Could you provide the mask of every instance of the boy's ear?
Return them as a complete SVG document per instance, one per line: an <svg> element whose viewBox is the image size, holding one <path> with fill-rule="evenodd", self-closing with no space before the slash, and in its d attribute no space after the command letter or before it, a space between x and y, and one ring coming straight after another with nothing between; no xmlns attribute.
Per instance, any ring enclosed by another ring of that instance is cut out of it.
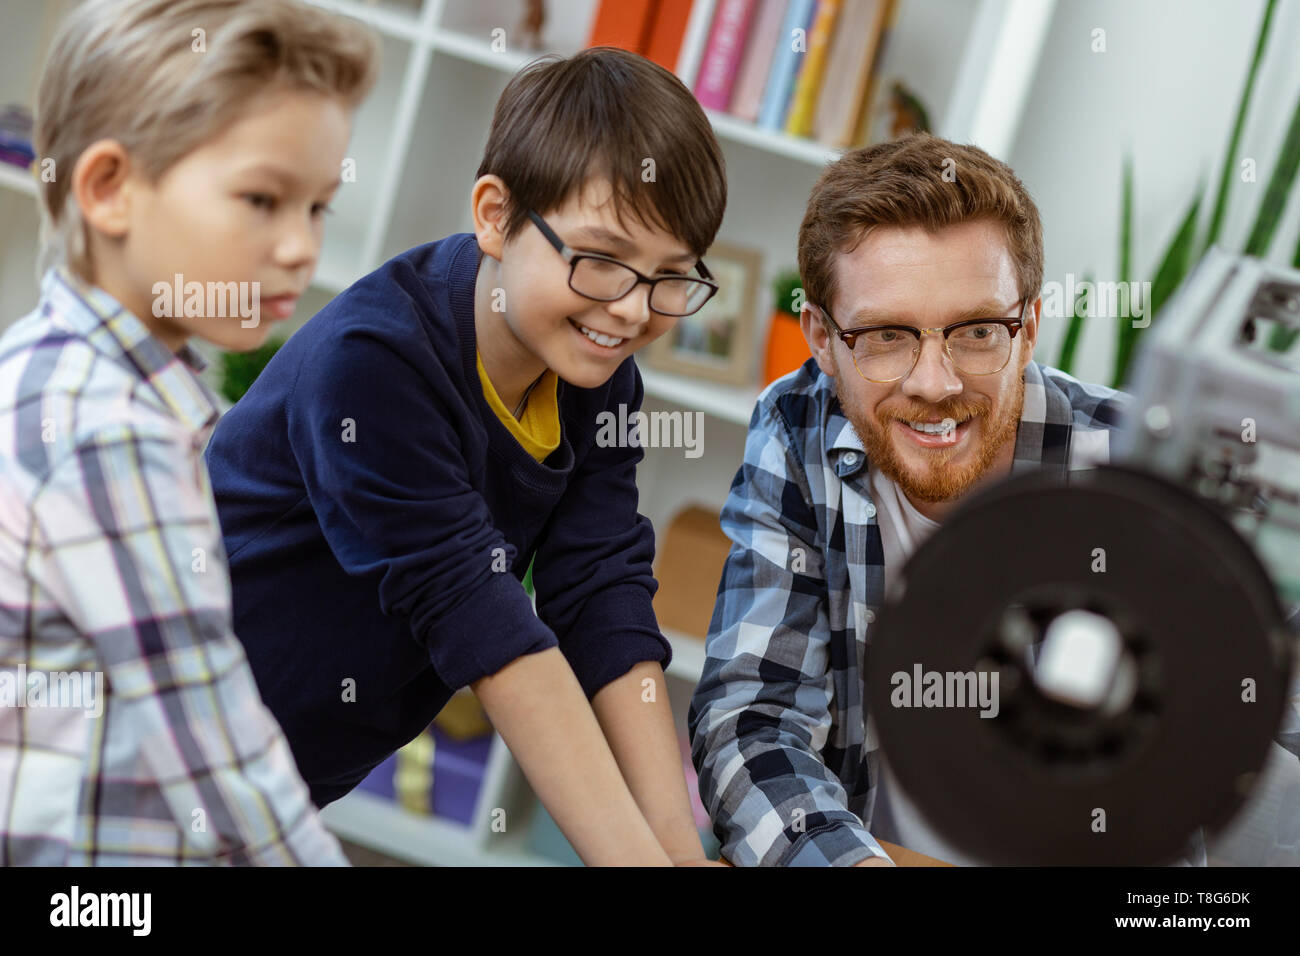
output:
<svg viewBox="0 0 1300 956"><path fill-rule="evenodd" d="M497 260L501 260L504 243L504 232L508 195L508 190L502 179L495 175L486 175L476 180L471 193L471 208L475 232L479 246L483 253Z"/></svg>
<svg viewBox="0 0 1300 956"><path fill-rule="evenodd" d="M125 234L129 225L130 189L128 183L130 164L126 151L117 140L105 139L95 142L82 152L73 168L71 190L80 208L83 219L98 232L116 238Z"/></svg>

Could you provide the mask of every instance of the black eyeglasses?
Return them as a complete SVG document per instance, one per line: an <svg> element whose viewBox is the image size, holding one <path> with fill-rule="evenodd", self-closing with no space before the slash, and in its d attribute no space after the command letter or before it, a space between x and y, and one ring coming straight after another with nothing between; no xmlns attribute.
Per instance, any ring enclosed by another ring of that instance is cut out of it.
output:
<svg viewBox="0 0 1300 956"><path fill-rule="evenodd" d="M611 257L592 253L578 253L565 244L536 212L529 210L528 216L550 243L570 265L569 287L575 292L592 300L606 302L620 300L641 283L648 283L651 287L648 299L649 308L660 314L677 317L694 314L717 293L719 286L701 260L695 264L701 278L681 275L663 275L650 277Z"/></svg>
<svg viewBox="0 0 1300 956"><path fill-rule="evenodd" d="M1001 371L1010 359L1014 337L1023 326L1024 312L1030 301L1026 298L1018 302L1018 318L980 318L961 321L941 328L918 328L902 325L878 325L842 330L825 307L816 306L852 354L855 367L861 377L875 383L886 383L900 380L910 375L920 356L923 332L943 333L945 350L958 370L968 375L989 375Z"/></svg>

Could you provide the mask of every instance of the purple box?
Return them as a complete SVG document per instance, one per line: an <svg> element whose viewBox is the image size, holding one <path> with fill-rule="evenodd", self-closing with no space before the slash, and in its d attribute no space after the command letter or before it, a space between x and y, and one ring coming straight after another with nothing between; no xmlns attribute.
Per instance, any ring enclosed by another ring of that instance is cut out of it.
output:
<svg viewBox="0 0 1300 956"><path fill-rule="evenodd" d="M473 822L475 808L482 785L492 738L490 734L466 740L455 740L434 724L431 728L435 743L430 804L425 812L447 820L469 825ZM359 785L359 789L390 800L396 800L394 777L398 767L397 755L393 754L376 767Z"/></svg>

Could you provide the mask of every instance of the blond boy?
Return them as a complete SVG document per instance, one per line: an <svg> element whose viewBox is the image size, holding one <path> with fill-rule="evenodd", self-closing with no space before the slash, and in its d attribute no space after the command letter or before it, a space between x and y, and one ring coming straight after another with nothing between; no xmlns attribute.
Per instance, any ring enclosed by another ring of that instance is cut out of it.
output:
<svg viewBox="0 0 1300 956"><path fill-rule="evenodd" d="M40 305L0 338L0 687L18 688L13 706L0 706L0 864L344 864L337 841L322 827L277 722L263 705L232 623L227 563L201 452L219 412L197 375L202 363L186 343L193 335L237 351L259 346L275 320L287 317L317 264L324 211L337 186L353 110L373 81L374 43L370 35L331 16L287 0L90 0L65 20L47 63L38 94L36 148L55 175L41 185L47 247Z"/></svg>

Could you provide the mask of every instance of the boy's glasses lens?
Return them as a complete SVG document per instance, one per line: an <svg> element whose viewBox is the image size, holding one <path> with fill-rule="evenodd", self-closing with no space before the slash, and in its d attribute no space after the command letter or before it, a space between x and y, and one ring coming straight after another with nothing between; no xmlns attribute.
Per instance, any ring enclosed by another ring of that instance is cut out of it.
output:
<svg viewBox="0 0 1300 956"><path fill-rule="evenodd" d="M677 279L662 279L655 285L650 298L650 308L662 314L674 316L684 316L692 314L700 309L711 296L713 289L710 285L688 277Z"/></svg>
<svg viewBox="0 0 1300 956"><path fill-rule="evenodd" d="M628 294L638 282L637 274L628 267L608 260L593 258L582 258L575 261L571 275L570 288L582 295L600 301L614 301ZM650 296L649 308L662 314L676 316L690 315L703 306L712 293L712 286L689 277L661 279L655 283Z"/></svg>

